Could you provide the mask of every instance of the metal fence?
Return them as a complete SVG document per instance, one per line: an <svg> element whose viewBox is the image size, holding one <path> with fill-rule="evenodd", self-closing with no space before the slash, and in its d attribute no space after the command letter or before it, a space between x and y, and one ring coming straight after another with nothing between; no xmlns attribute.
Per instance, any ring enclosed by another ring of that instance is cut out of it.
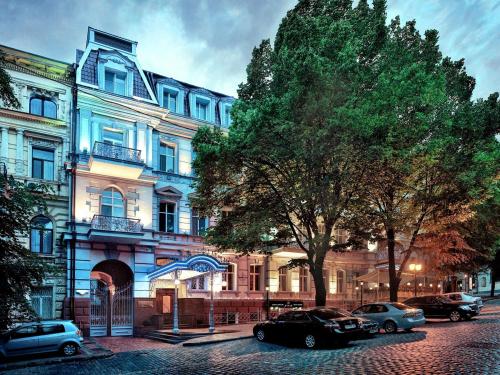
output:
<svg viewBox="0 0 500 375"><path fill-rule="evenodd" d="M141 151L134 149L117 145L114 145L101 142L95 142L92 154L96 156L117 160L133 162L138 163L142 163L141 156Z"/></svg>
<svg viewBox="0 0 500 375"><path fill-rule="evenodd" d="M215 313L214 316L215 325L219 325L238 324L258 322L265 319L265 313L260 309L255 311L249 312L233 312Z"/></svg>
<svg viewBox="0 0 500 375"><path fill-rule="evenodd" d="M142 230L139 219L135 219L119 217L100 215L94 215L91 224L91 228L94 229L111 231L130 232L139 232Z"/></svg>

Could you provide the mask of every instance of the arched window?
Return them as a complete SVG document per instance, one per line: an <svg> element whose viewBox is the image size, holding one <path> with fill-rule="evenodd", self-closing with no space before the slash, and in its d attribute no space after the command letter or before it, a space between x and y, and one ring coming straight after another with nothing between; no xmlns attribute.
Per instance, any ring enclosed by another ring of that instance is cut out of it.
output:
<svg viewBox="0 0 500 375"><path fill-rule="evenodd" d="M345 285L345 271L341 270L337 270L336 277L337 275L336 290L337 294L339 294L344 293Z"/></svg>
<svg viewBox="0 0 500 375"><path fill-rule="evenodd" d="M47 254L51 254L53 250L53 225L50 219L44 216L39 215L32 219L31 223L30 246L31 251L37 253Z"/></svg>
<svg viewBox="0 0 500 375"><path fill-rule="evenodd" d="M30 113L35 115L42 116L50 118L57 118L57 107L54 101L50 99L42 97L33 97L30 101Z"/></svg>
<svg viewBox="0 0 500 375"><path fill-rule="evenodd" d="M124 200L122 195L120 191L113 187L111 187L104 190L102 194L101 201L101 215L108 216L120 217L124 217Z"/></svg>

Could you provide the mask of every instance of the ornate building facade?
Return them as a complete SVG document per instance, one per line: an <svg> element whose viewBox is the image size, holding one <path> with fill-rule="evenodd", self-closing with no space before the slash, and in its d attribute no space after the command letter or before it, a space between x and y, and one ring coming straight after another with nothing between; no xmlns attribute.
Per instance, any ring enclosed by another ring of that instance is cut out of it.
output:
<svg viewBox="0 0 500 375"><path fill-rule="evenodd" d="M11 78L14 93L20 104L18 109L6 108L0 101L0 164L6 167L7 173L24 182L43 183L49 186L51 190L46 209L37 208L31 222L32 226L29 236L24 239L26 246L43 258L60 266L62 274L46 278L30 297L35 311L43 318L61 318L63 313L63 302L67 295L65 274L66 268L66 251L62 239L68 219L69 189L69 180L66 168L70 147L70 130L72 110L72 90L74 79L73 65L0 45L0 51L4 57L4 67Z"/></svg>

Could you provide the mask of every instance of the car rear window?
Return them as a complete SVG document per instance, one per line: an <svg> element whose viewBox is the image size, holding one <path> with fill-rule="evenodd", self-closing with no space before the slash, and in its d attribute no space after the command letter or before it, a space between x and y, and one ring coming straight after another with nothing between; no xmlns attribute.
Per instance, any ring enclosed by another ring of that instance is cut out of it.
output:
<svg viewBox="0 0 500 375"><path fill-rule="evenodd" d="M324 320L340 318L348 316L337 310L325 309L323 310L315 310L310 312L311 314Z"/></svg>
<svg viewBox="0 0 500 375"><path fill-rule="evenodd" d="M413 309L413 307L406 305L402 303L392 303L392 306L400 310L408 310Z"/></svg>

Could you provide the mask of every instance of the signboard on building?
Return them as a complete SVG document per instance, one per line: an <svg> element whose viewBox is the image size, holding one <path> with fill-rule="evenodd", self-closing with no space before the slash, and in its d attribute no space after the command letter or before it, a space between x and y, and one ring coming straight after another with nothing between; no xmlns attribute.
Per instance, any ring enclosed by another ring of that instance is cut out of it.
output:
<svg viewBox="0 0 500 375"><path fill-rule="evenodd" d="M270 300L269 303L269 307L272 308L303 308L304 305L302 301L297 301L277 300Z"/></svg>

